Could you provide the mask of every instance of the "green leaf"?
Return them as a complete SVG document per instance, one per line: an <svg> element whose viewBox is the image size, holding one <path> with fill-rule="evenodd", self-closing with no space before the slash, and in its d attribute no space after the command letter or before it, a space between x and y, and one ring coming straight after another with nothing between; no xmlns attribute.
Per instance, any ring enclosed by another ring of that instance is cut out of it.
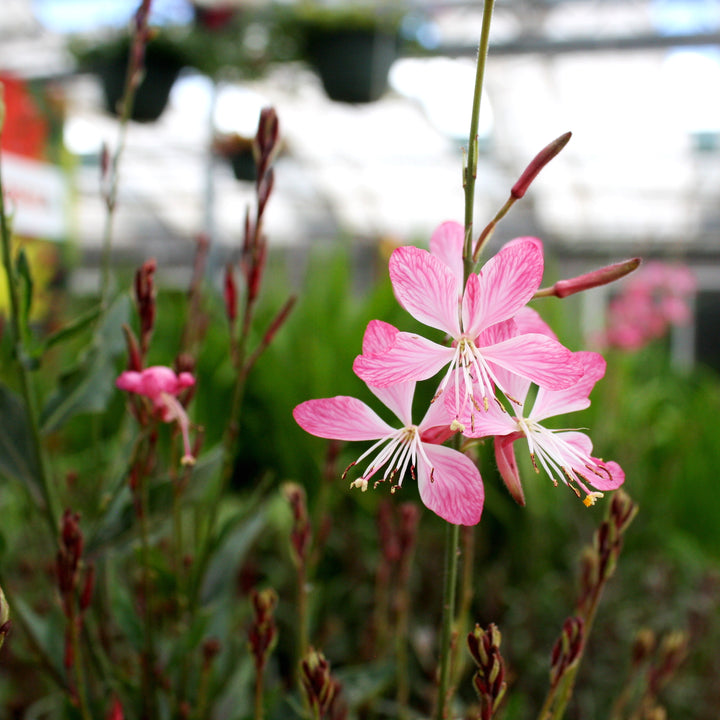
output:
<svg viewBox="0 0 720 720"><path fill-rule="evenodd" d="M247 517L243 511L234 513L222 524L218 533L217 545L213 552L211 561L204 579L202 594L204 603L226 594L235 582L233 572L228 572L228 568L238 567L267 523L265 508L261 507L252 515Z"/></svg>
<svg viewBox="0 0 720 720"><path fill-rule="evenodd" d="M54 678L61 688L66 685L65 674L59 663L62 653L63 633L58 623L53 621L53 616L39 616L21 597L13 597L11 609L12 616L24 630L30 643L38 654L42 665Z"/></svg>
<svg viewBox="0 0 720 720"><path fill-rule="evenodd" d="M115 360L124 349L124 340L122 332L122 325L128 322L130 310L130 298L124 294L111 306L101 322L90 346L83 354L76 366L61 376L58 387L48 400L41 415L41 425L44 433L55 431L74 416L83 413L99 413L106 408L110 398L115 391Z"/></svg>
<svg viewBox="0 0 720 720"><path fill-rule="evenodd" d="M38 475L37 459L34 452L31 433L25 407L20 397L0 383L0 451L0 473L24 483L34 484Z"/></svg>
<svg viewBox="0 0 720 720"><path fill-rule="evenodd" d="M29 262L25 251L21 248L18 252L16 259L15 266L16 277L20 285L21 294L20 297L20 317L23 335L29 335L29 318L32 305L34 285Z"/></svg>
<svg viewBox="0 0 720 720"><path fill-rule="evenodd" d="M71 339L91 325L99 316L102 308L99 306L92 308L88 311L47 337L44 341L44 349L47 349L63 342Z"/></svg>

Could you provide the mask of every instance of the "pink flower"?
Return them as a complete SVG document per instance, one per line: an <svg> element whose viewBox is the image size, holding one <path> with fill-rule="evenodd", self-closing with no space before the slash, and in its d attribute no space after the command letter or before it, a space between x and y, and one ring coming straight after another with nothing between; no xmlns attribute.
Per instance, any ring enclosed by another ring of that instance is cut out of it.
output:
<svg viewBox="0 0 720 720"><path fill-rule="evenodd" d="M354 371L370 386L384 387L396 383L430 378L444 367L449 366L439 388L439 394L453 381L457 412L469 399L475 408L487 407L497 385L505 391L498 379L498 370L504 368L549 389L562 389L577 381L582 373L571 352L555 339L537 333L517 334L508 329L508 323L533 296L540 284L543 272L542 244L535 238L519 238L509 243L476 274L471 274L462 293L462 262L457 259L463 231L457 223L444 223L433 236L432 252L409 246L395 249L389 263L391 281L399 303L419 321L444 332L452 338L452 346L442 345L412 333L399 332L391 348L379 353L364 353L355 359Z"/></svg>
<svg viewBox="0 0 720 720"><path fill-rule="evenodd" d="M182 464L194 464L195 460L192 453L189 438L189 419L184 407L177 399L177 395L187 388L195 385L195 379L188 371L177 374L167 366L153 366L140 371L125 371L116 379L116 385L119 389L145 396L152 402L154 415L164 422L177 422L181 430L184 448L184 454L181 460Z"/></svg>
<svg viewBox="0 0 720 720"><path fill-rule="evenodd" d="M663 336L671 325L679 325L688 322L691 316L689 300L695 290L695 278L687 267L654 261L646 264L627 281L619 294L612 299L608 307L607 329L602 340L609 345L628 350L638 349L655 339Z"/></svg>
<svg viewBox="0 0 720 720"><path fill-rule="evenodd" d="M533 465L538 473L541 466L556 486L561 480L579 495L581 490L585 493L584 503L591 506L602 493L590 490L586 483L600 491L617 489L624 481L624 473L617 463L603 461L591 455L592 443L588 436L577 431L548 429L541 422L552 416L584 409L590 405L589 395L596 382L605 374L605 361L599 354L591 352L579 352L574 354L583 370L582 378L570 387L560 390L539 389L533 403L528 397L531 383L524 378L501 371L503 382L520 406L509 411L494 402L485 413L462 417L459 421L465 425L464 434L469 437L494 436L496 461L501 474L511 494L521 505L525 502L514 452L514 442L525 436ZM537 315L525 312L518 319L520 325L532 324L539 330L543 323ZM553 334L546 325L546 334Z"/></svg>
<svg viewBox="0 0 720 720"><path fill-rule="evenodd" d="M400 428L393 427L380 418L369 406L356 398L345 396L305 401L295 408L292 414L299 425L308 432L320 437L339 440L376 441L350 467L372 456L367 467L360 478L352 482L351 486L366 490L370 479L384 467L384 474L375 484L385 481L393 483L392 491L401 486L407 470L417 480L421 499L427 507L452 524L474 525L480 520L484 499L484 491L479 471L470 459L460 452L440 444L454 433L449 427L452 419L442 403L434 403L418 426L413 424L411 414L415 383L409 381L385 387L370 387L371 391L395 414L402 424ZM396 339L398 332L396 328L380 321L372 321L368 326L363 341L363 353L383 353Z"/></svg>

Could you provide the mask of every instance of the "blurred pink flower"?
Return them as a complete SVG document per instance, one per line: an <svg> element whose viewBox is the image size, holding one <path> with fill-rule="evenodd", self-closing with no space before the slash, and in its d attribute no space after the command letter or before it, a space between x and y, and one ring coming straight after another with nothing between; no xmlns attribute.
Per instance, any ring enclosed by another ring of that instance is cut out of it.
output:
<svg viewBox="0 0 720 720"><path fill-rule="evenodd" d="M679 325L689 322L691 314L689 301L696 288L695 278L688 267L655 261L646 264L624 283L622 291L609 302L606 331L600 340L607 345L629 350L635 350L664 335L671 325Z"/></svg>
<svg viewBox="0 0 720 720"><path fill-rule="evenodd" d="M371 478L384 467L384 474L375 484L385 481L396 482L391 491L401 486L407 470L417 481L421 499L426 506L442 518L453 524L474 525L480 520L484 501L484 491L480 474L473 462L461 452L440 444L454 433L450 426L452 419L443 403L433 403L419 425L413 424L411 414L415 382L407 381L384 387L368 387L401 421L403 427L397 428L385 422L365 403L353 397L340 396L303 402L294 409L293 414L299 425L308 432L319 437L347 441L377 441L346 470L370 456L374 456L360 478L351 483L351 487L358 487L365 491ZM369 323L363 341L363 354L383 353L392 345L399 331L391 325L376 320Z"/></svg>
<svg viewBox="0 0 720 720"><path fill-rule="evenodd" d="M195 378L188 372L175 373L171 368L163 366L153 366L140 371L126 371L120 374L116 381L116 386L120 389L147 397L152 403L154 415L164 422L170 422L177 421L182 433L184 452L181 462L185 464L193 464L195 460L191 448L189 438L189 419L184 407L176 398L179 393L195 384Z"/></svg>
<svg viewBox="0 0 720 720"><path fill-rule="evenodd" d="M577 352L575 356L583 370L582 377L571 387L559 390L539 389L533 402L528 397L531 384L528 380L501 370L502 380L518 404L517 410L508 411L498 403L492 403L486 413L469 415L459 419L466 426L462 434L474 438L494 436L495 455L499 470L508 489L517 502L524 505L524 496L515 457L514 442L525 437L535 470L543 468L556 486L561 480L579 495L581 491L585 493L584 503L591 506L602 493L597 491L615 490L624 482L625 474L616 462L605 462L591 455L592 443L588 436L578 431L547 429L541 422L547 418L584 409L590 405L589 395L595 384L604 375L606 364L601 355L591 352ZM524 311L517 319L521 328L532 327L551 336L552 332L534 311ZM597 490L590 490L586 483Z"/></svg>
<svg viewBox="0 0 720 720"><path fill-rule="evenodd" d="M504 391L497 379L499 369L504 368L547 388L557 389L568 387L581 376L582 371L573 360L573 354L556 340L537 333L519 334L506 330L512 318L533 296L540 284L543 272L542 244L536 238L519 238L507 244L476 273L471 274L462 293L462 264L459 254L463 231L458 223L444 223L433 236L430 252L411 246L395 249L389 263L390 276L398 302L419 321L447 333L453 341L451 346L436 343L413 333L398 332L392 346L380 353L362 353L354 362L354 371L370 386L383 387L397 383L429 379L444 367L448 369L439 387L438 394L452 381L457 412L469 401L476 408L487 408L496 384Z"/></svg>

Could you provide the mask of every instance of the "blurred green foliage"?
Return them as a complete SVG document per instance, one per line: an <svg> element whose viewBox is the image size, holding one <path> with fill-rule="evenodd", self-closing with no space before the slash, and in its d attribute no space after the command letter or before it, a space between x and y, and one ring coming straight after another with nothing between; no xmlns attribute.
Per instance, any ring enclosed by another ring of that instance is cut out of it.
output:
<svg viewBox="0 0 720 720"><path fill-rule="evenodd" d="M341 394L357 395L382 414L384 410L351 370L367 321L377 317L406 330L419 329L393 298L384 260L370 251L359 262L344 243L335 248L316 248L304 261L302 279L297 278L298 261L277 252L270 256L253 344L294 286L299 303L250 375L240 420L241 429L231 493L222 503L220 532L200 595L203 605L192 627L175 626L171 609L164 627L173 639L159 649L176 682L198 683L202 642L210 637L222 638L222 650L210 682L216 717L250 718L252 666L246 650L249 588L271 585L279 592L279 643L268 672L269 704L269 718L287 718L300 701L291 690L297 629L295 575L287 543L292 517L278 489L291 480L306 488L317 549L310 580L310 639L331 661L350 698L353 718L393 717L393 649L373 646L371 631L382 553L377 527L378 504L389 496L385 487L365 493L350 491L339 475L364 449L358 445L343 447L329 467L327 442L301 432L292 419L292 407L306 399ZM720 410L720 379L710 370L674 371L662 344L634 354L609 353L607 375L594 390L592 407L567 421L588 430L599 456L619 461L627 473L626 490L641 505L616 574L603 603L567 718L605 717L627 671L634 632L646 624L660 633L679 627L690 631L691 652L677 679L662 695L670 716L714 720L720 701L714 680L718 674L720 509L713 485L720 454L713 421ZM510 682L505 719L534 717L546 690L550 650L564 619L573 611L579 554L603 516L605 500L587 510L572 493L522 465L527 507L516 506L497 475L490 442L475 447L486 487L486 512L474 532L473 595L468 620L500 625ZM65 478L59 490L64 501L81 512L90 556L98 566L97 602L114 620L102 631L135 647L142 641L132 594L136 584L132 503L124 481L125 464L137 427L125 410L127 398L112 388L99 407L89 400L46 433L55 476ZM46 673L62 673L62 632L47 550L29 501L5 463L0 497L2 582L16 599L17 638L3 648L2 673L15 682L0 681L0 706L29 712L30 699L52 698L50 685L27 687L17 679L30 668L39 673L32 643L46 647ZM220 438L227 423L233 377L228 358L228 329L219 290L209 281L201 302L206 329L196 357L197 392L190 407L192 421L203 428L204 444L185 499L181 522L190 533L214 487ZM423 511L411 580L410 667L413 708L427 708L434 685L434 644L439 623L444 524L430 512ZM171 364L181 345L187 317L187 294L164 288L158 295L157 324L147 364ZM81 350L94 347L91 329L83 327L45 356L43 373L57 380L88 357ZM581 350L572 299L536 303L567 345ZM151 494L152 532L161 538L170 522L173 476L160 472ZM172 559L159 544L152 559L160 599L172 597L178 590ZM109 387L126 362L113 343L104 343L102 373ZM390 502L418 501L416 486L408 478ZM458 707L474 699L465 675L457 692ZM9 390L0 397L3 408L13 407L12 378L3 376ZM175 442L170 426L161 426L160 448ZM61 704L43 717L65 717ZM422 388L418 408L433 390ZM10 350L3 341L3 369ZM100 611L89 622L103 622Z"/></svg>

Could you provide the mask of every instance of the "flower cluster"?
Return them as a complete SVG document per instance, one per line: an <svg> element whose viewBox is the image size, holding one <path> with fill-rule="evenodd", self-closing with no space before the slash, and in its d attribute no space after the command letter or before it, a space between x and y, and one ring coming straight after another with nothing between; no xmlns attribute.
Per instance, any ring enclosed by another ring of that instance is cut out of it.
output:
<svg viewBox="0 0 720 720"><path fill-rule="evenodd" d="M691 316L690 301L696 289L695 277L686 266L655 261L648 263L625 283L622 291L611 300L608 307L606 331L601 339L604 345L627 350L636 350L665 335L672 325L681 325L687 323Z"/></svg>
<svg viewBox="0 0 720 720"><path fill-rule="evenodd" d="M619 465L592 457L592 441L581 432L549 430L541 423L549 417L587 407L592 386L604 374L605 362L598 353L574 352L563 346L536 312L526 306L540 288L544 266L542 243L535 238L518 238L508 243L477 272L471 272L465 280L463 261L464 228L456 222L445 222L432 234L429 251L411 246L396 248L389 261L390 278L398 303L422 324L443 332L449 340L445 345L374 319L368 326L353 370L401 422L394 427L383 420L364 402L347 396L305 401L295 408L294 416L299 425L314 435L335 440L375 441L350 467L366 461L361 475L350 484L366 491L371 480L390 483L394 493L408 473L417 481L423 504L452 524L473 525L479 521L485 497L479 469L465 453L443 444L457 433L466 438L494 437L497 464L511 494L519 503L525 503L513 448L516 440L525 437L536 471L543 469L556 485L563 481L590 505L605 491L620 487L625 477ZM440 374L441 379L429 408L419 424L413 423L411 409L416 383Z"/></svg>

